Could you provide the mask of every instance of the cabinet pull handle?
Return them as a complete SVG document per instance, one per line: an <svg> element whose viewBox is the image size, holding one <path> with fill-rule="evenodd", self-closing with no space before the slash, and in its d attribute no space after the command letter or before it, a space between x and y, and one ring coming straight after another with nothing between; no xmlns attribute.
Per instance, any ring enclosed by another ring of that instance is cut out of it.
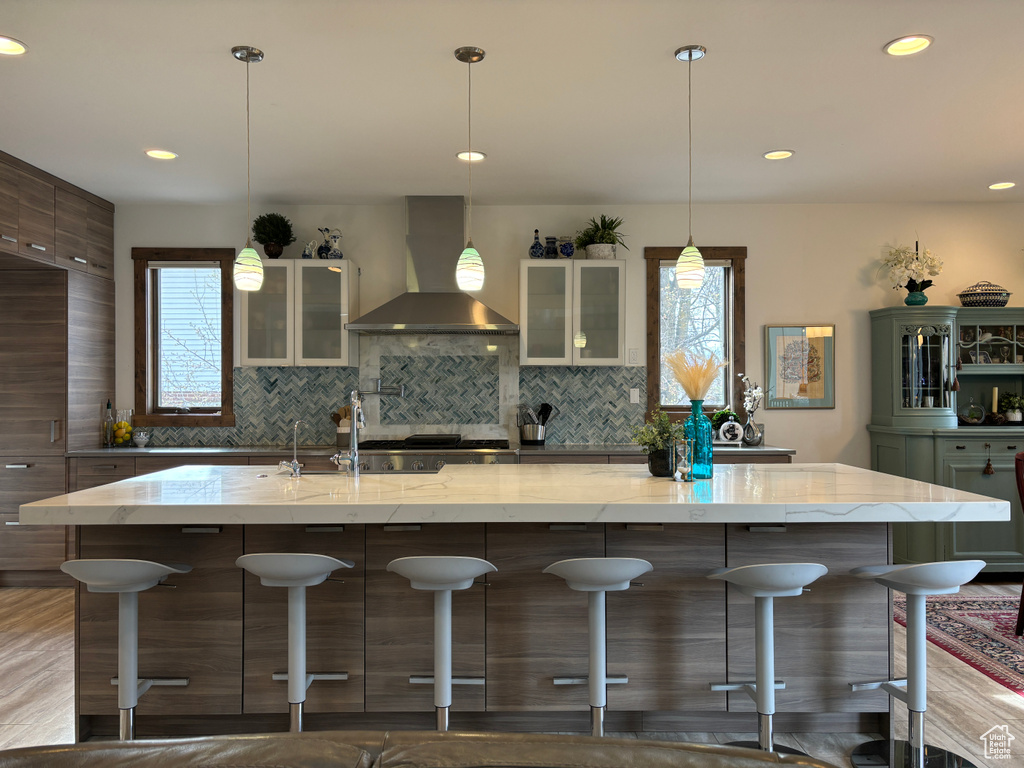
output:
<svg viewBox="0 0 1024 768"><path fill-rule="evenodd" d="M585 532L587 529L587 523L564 523L562 524L549 524L549 530L554 531L581 531Z"/></svg>
<svg viewBox="0 0 1024 768"><path fill-rule="evenodd" d="M181 528L181 532L187 534L218 534L222 532L222 526L186 526Z"/></svg>
<svg viewBox="0 0 1024 768"><path fill-rule="evenodd" d="M93 262L92 266L96 268L106 270L109 268L107 265L98 263L97 262Z"/></svg>
<svg viewBox="0 0 1024 768"><path fill-rule="evenodd" d="M45 252L48 248L45 246L34 243L29 243L29 247L33 249Z"/></svg>
<svg viewBox="0 0 1024 768"><path fill-rule="evenodd" d="M114 464L107 465L96 465L91 468L94 470L104 470L108 471L112 470L116 470L118 465Z"/></svg>
<svg viewBox="0 0 1024 768"><path fill-rule="evenodd" d="M5 521L5 525L12 526L16 526L20 525L20 522L16 521Z"/></svg>
<svg viewBox="0 0 1024 768"><path fill-rule="evenodd" d="M748 531L752 533L785 533L787 530L787 526L783 524L770 525L769 523L764 525L750 525L746 526Z"/></svg>
<svg viewBox="0 0 1024 768"><path fill-rule="evenodd" d="M648 523L644 524L636 523L627 523L624 528L628 531L664 531L664 524L658 523Z"/></svg>
<svg viewBox="0 0 1024 768"><path fill-rule="evenodd" d="M421 524L387 524L382 527L385 532L421 531Z"/></svg>
<svg viewBox="0 0 1024 768"><path fill-rule="evenodd" d="M957 450L966 450L966 446L964 445L956 445L955 448Z"/></svg>
<svg viewBox="0 0 1024 768"><path fill-rule="evenodd" d="M1 239L5 241L13 243L17 243L18 242L17 238L12 237L7 235L0 235L0 239Z"/></svg>
<svg viewBox="0 0 1024 768"><path fill-rule="evenodd" d="M305 527L305 533L339 533L344 532L346 526L342 525L310 525Z"/></svg>
<svg viewBox="0 0 1024 768"><path fill-rule="evenodd" d="M1007 450L1016 450L1018 446L1014 445L1008 445L1006 446Z"/></svg>
<svg viewBox="0 0 1024 768"><path fill-rule="evenodd" d="M87 265L88 263L86 259L79 257L72 257L72 260L78 263Z"/></svg>
<svg viewBox="0 0 1024 768"><path fill-rule="evenodd" d="M5 467L7 469L27 469L31 466L27 464L6 464Z"/></svg>
<svg viewBox="0 0 1024 768"><path fill-rule="evenodd" d="M50 442L52 443L56 442L56 435L58 420L51 420L50 425Z"/></svg>

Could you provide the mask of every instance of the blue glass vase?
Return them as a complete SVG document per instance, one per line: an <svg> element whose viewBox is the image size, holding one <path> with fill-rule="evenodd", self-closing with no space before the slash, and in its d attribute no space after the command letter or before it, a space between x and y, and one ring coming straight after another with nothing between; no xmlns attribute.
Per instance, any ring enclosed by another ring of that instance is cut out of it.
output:
<svg viewBox="0 0 1024 768"><path fill-rule="evenodd" d="M691 405L691 417L684 423L684 433L686 438L694 441L693 447L692 466L694 480L709 479L713 477L713 435L711 422L702 410L703 400L692 400Z"/></svg>

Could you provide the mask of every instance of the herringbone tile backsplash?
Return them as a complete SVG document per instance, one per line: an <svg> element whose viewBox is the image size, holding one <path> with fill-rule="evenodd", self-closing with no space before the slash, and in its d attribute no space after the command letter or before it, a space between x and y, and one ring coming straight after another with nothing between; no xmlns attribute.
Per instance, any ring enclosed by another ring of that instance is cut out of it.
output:
<svg viewBox="0 0 1024 768"><path fill-rule="evenodd" d="M536 409L545 401L556 407L561 411L547 426L545 441L549 444L576 443L630 443L629 426L643 424L646 396L646 367L521 366L519 370L519 401ZM629 404L629 388L640 388L640 404Z"/></svg>
<svg viewBox="0 0 1024 768"><path fill-rule="evenodd" d="M151 428L153 446L258 446L289 444L294 421L301 419L306 423L299 428L299 445L334 445L336 431L329 414L348 401L348 393L358 385L369 387L369 381L359 381L359 367L243 367L234 369L234 398L236 425L231 428ZM411 434L421 425L430 425L430 431L440 431L446 424L470 436L504 434L516 439L514 415L502 414L499 380L503 372L497 354L478 354L467 348L463 354L380 354L379 372L385 384L405 383L407 397L367 400L370 415L379 407L378 421L370 423L369 436ZM642 423L645 399L646 369L642 367L523 366L518 368L518 393L512 400L537 408L545 401L557 407L561 414L548 425L547 443L628 443L630 425ZM641 389L641 405L628 404L630 387Z"/></svg>

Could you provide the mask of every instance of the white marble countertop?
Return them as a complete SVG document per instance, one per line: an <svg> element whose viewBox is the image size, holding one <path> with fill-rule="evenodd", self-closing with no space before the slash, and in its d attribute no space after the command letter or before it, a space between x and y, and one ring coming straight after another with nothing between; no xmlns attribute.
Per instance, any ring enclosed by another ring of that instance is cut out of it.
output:
<svg viewBox="0 0 1024 768"><path fill-rule="evenodd" d="M714 479L685 484L651 476L644 465L539 465L447 465L437 474L365 474L354 480L345 474L309 475L294 479L269 466L183 466L20 506L20 521L27 524L94 525L123 524L420 523L491 522L652 522L761 523L962 521L1009 520L1009 502L840 464L741 464L716 466Z"/></svg>

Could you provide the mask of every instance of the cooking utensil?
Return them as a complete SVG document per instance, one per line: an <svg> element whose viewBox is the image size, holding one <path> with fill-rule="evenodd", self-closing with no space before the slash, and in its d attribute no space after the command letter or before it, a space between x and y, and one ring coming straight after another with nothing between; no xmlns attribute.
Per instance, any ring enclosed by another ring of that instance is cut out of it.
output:
<svg viewBox="0 0 1024 768"><path fill-rule="evenodd" d="M519 407L519 419L522 425L537 424L537 415L528 405L520 404Z"/></svg>
<svg viewBox="0 0 1024 768"><path fill-rule="evenodd" d="M332 421L337 425L335 426L339 426L342 419L340 412L335 412L331 414Z"/></svg>
<svg viewBox="0 0 1024 768"><path fill-rule="evenodd" d="M553 409L551 405L545 402L541 404L537 412L538 418L538 423L545 426L551 414Z"/></svg>

